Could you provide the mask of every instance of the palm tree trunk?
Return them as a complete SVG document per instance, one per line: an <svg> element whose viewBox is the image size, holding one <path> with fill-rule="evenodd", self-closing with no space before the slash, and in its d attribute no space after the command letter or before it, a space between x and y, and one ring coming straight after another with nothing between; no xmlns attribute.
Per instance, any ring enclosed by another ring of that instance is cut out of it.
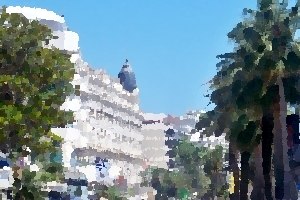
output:
<svg viewBox="0 0 300 200"><path fill-rule="evenodd" d="M249 179L250 167L249 162L251 154L251 153L247 151L243 151L241 155L241 173L240 190L240 200L246 200L248 199L248 195Z"/></svg>
<svg viewBox="0 0 300 200"><path fill-rule="evenodd" d="M281 120L281 124L282 124L284 128L283 130L285 141L287 141L283 143L284 156L285 172L285 190L286 188L287 192L290 192L290 198L293 200L297 200L298 198L298 190L297 186L295 182L294 174L291 169L289 165L289 159L288 150L289 148L287 142L288 135L286 127L287 109L287 104L283 100L285 99L281 99L280 103L284 105L280 105L282 106L286 106L282 108L285 108L280 120ZM280 95L284 95L284 91L283 82L282 84L282 88L278 91L280 91Z"/></svg>
<svg viewBox="0 0 300 200"><path fill-rule="evenodd" d="M262 153L262 142L260 142L258 146L254 148L254 153L253 155L254 157L253 161L254 159L255 174L253 182L253 189L251 195L251 199L264 200L265 198L265 193L264 191L265 185L263 173L263 167L262 162L263 164Z"/></svg>
<svg viewBox="0 0 300 200"><path fill-rule="evenodd" d="M290 169L289 165L287 140L286 120L287 110L287 104L285 100L283 82L280 76L278 80L279 91L279 95L277 101L273 104L274 110L274 158L273 162L274 166L274 173L276 181L275 191L275 195L276 199L294 199L297 194L296 186L293 180Z"/></svg>
<svg viewBox="0 0 300 200"><path fill-rule="evenodd" d="M267 200L273 200L272 190L271 171L272 150L273 136L274 138L273 131L274 124L273 119L273 115L269 112L265 112L263 117L262 118L262 123L261 127L262 133L262 155L263 163L262 161L263 174L265 182L265 196Z"/></svg>
<svg viewBox="0 0 300 200"><path fill-rule="evenodd" d="M234 144L233 145L231 141L229 144L229 164L231 169L233 173L234 181L234 192L230 197L231 200L239 200L240 198L239 191L240 193L240 177L238 163L237 161L238 153Z"/></svg>
<svg viewBox="0 0 300 200"><path fill-rule="evenodd" d="M284 177L283 148L283 142L285 142L282 137L283 128L280 122L280 108L280 103L278 102L274 104L274 157L273 161L274 167L274 173L276 182L275 189L275 198L281 200L283 199L284 195Z"/></svg>

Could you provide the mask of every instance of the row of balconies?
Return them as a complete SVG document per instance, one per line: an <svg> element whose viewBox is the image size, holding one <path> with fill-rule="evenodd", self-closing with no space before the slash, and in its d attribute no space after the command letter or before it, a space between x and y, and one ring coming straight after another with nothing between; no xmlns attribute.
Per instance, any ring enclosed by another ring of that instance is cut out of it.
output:
<svg viewBox="0 0 300 200"><path fill-rule="evenodd" d="M85 121L94 122L94 124L98 124L97 122L98 120L100 124L101 121L108 121L114 126L119 126L123 128L128 128L131 132L132 130L135 131L140 132L141 130L142 125L141 124L137 124L132 121L127 120L123 120L121 117L112 115L104 112L102 112L102 114L90 115L88 119Z"/></svg>
<svg viewBox="0 0 300 200"><path fill-rule="evenodd" d="M141 125L137 127L137 125L134 125L127 122L127 124L125 120L119 121L102 116L95 118L91 117L87 120L83 120L85 121L79 119L74 126L80 127L81 126L87 126L91 127L88 129L96 130L101 134L105 133L107 129L108 130L112 130L112 131L120 134L122 133L127 137L129 137L134 138L142 141L143 137L141 133Z"/></svg>
<svg viewBox="0 0 300 200"><path fill-rule="evenodd" d="M108 91L106 91L102 93L89 91L89 89L85 88L81 88L80 93L81 99L87 99L92 100L92 101L101 105L108 105L106 106L117 108L122 110L122 112L130 113L130 115L136 115L138 112L139 114L139 107L137 103L130 103L125 101L125 100L118 97L110 97L115 93L111 93ZM137 116L138 118L142 120L143 119L142 116ZM73 85L75 84L73 83L72 83Z"/></svg>
<svg viewBox="0 0 300 200"><path fill-rule="evenodd" d="M87 130L80 130L83 131L89 131L85 133L86 137L97 143L102 140L102 141L106 139L112 140L111 146L115 148L116 149L121 149L117 147L120 146L129 146L125 148L128 149L132 149L129 151L132 151L136 149L140 149L141 141L143 140L143 136L137 132L134 131L127 128L125 130L113 124L108 121L101 120L94 120L94 124L92 119L90 119L90 122L85 122L79 121L78 120L77 125L73 126L75 129L79 125L83 127L85 126L84 123L87 126L91 126L91 128L83 128ZM116 129L111 129L111 128L115 128ZM102 145L104 147L105 147L105 143L104 146ZM105 123L102 122L107 122ZM131 143L129 144L126 143Z"/></svg>
<svg viewBox="0 0 300 200"><path fill-rule="evenodd" d="M139 106L136 104L126 105L121 103L117 103L117 101L113 100L114 99L110 100L105 97L96 94L91 92L81 91L80 96L81 94L81 99L88 99L90 100L87 102L95 103L95 104L99 103L101 107L108 109L111 108L115 108L116 111L122 112L126 115L129 116L133 116L133 117L138 119L141 121L143 120L142 116L139 113ZM89 106L92 107L92 108L97 106ZM120 102L124 101L122 100L123 101L118 101ZM84 103L86 102L85 100Z"/></svg>
<svg viewBox="0 0 300 200"><path fill-rule="evenodd" d="M110 139L116 142L127 143L133 144L132 145L133 147L138 146L140 146L142 142L141 139L139 139L131 137L127 137L123 134L122 133L112 132L115 130L107 130L106 132L105 130L103 134L101 134L96 132L96 134L93 130L92 135L95 136L95 133L97 138L102 139ZM88 134L90 134L89 132ZM91 136L90 138L92 138Z"/></svg>
<svg viewBox="0 0 300 200"><path fill-rule="evenodd" d="M113 140L115 139L105 137L105 138L97 136L95 137L87 137L87 143L88 147L90 147L99 150L97 151L102 151L106 150L110 151L114 153L123 153L127 155L129 155L134 158L138 158L142 155L141 146L139 143L121 142L118 140Z"/></svg>
<svg viewBox="0 0 300 200"><path fill-rule="evenodd" d="M139 120L138 120L133 117L128 116L126 117L125 115L126 120L124 120L124 115L120 117L120 112L110 110L110 113L106 112L101 109L91 109L87 106L80 106L79 104L80 109L75 112L75 120L93 121L96 125L98 120L101 121L111 121L111 123L115 124L124 128L125 127L129 127L131 131L132 130L136 130L136 131L140 132L141 128L142 125L141 125ZM85 110L84 107L88 107Z"/></svg>
<svg viewBox="0 0 300 200"><path fill-rule="evenodd" d="M109 138L117 140L121 142L138 142L136 143L141 144L142 140L143 136L142 138L139 134L139 138L135 138L131 136L126 135L126 132L122 132L116 133L118 132L112 132L116 130L112 130L106 131L108 130L101 129L100 131L98 130L94 130L90 133L93 135L96 135L100 137L101 138Z"/></svg>
<svg viewBox="0 0 300 200"><path fill-rule="evenodd" d="M125 122L129 121L130 123L130 124L138 126L142 124L142 121L135 117L139 114L133 115L128 114L125 112L120 111L120 109L116 108L110 108L103 105L101 109L97 108L95 109L92 107L90 107L90 110L89 115L93 116L97 116L97 114L101 114L99 116L102 114L104 116L106 116L110 118L114 118L117 121L126 121L123 123L128 124Z"/></svg>

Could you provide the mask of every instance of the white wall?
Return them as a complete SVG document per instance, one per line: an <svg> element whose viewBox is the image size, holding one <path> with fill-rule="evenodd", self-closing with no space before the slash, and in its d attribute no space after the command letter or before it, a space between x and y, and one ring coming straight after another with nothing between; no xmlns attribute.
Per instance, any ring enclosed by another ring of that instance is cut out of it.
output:
<svg viewBox="0 0 300 200"><path fill-rule="evenodd" d="M49 25L47 26L53 25L53 29L57 27L62 27L62 30L54 30L53 31L53 35L57 36L60 38L53 40L51 40L49 44L54 46L62 50L73 51L78 51L79 49L78 43L79 41L79 37L77 33L71 31L67 31L64 18L54 13L53 11L49 11L45 9L38 8L22 7L18 6L16 7L10 6L8 7L7 8L7 12L10 13L22 13L27 19L36 20L40 20L41 24ZM56 25L54 24L57 23Z"/></svg>
<svg viewBox="0 0 300 200"><path fill-rule="evenodd" d="M160 123L157 122L153 124L143 124L142 129L142 133L144 137L142 144L143 153L145 157L149 162L148 164L152 166L157 166L163 168L167 168L167 163L168 159L166 156L167 148L165 145L165 131L172 126L168 126L163 123L162 122L165 117L167 117L168 116L162 113L160 114L148 113L144 113L143 116L145 120L145 121L150 120L156 121L160 120Z"/></svg>

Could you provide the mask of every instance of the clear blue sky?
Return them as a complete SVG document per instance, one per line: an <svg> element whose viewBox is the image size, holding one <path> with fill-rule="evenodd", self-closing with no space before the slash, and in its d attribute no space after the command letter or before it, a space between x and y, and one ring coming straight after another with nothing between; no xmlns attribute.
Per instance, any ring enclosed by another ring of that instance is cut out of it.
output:
<svg viewBox="0 0 300 200"><path fill-rule="evenodd" d="M183 115L187 109L204 109L208 103L208 98L202 96L207 93L208 88L200 85L206 82L217 72L215 66L217 62L216 55L231 51L234 44L229 44L226 35L241 19L242 8L256 8L256 0L146 0L36 0L2 0L1 3L11 6L23 6L44 8L55 12L60 15L64 14L67 25L73 31L78 33L80 37L79 45L83 54L83 59L94 68L104 68L112 76L116 77L127 57L135 73L140 91L140 104L143 111L147 112Z"/></svg>

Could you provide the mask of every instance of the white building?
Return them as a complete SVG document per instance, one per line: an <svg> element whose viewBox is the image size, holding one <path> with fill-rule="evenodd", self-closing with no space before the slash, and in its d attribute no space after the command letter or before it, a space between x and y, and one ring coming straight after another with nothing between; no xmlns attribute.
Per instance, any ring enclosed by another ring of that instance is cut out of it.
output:
<svg viewBox="0 0 300 200"><path fill-rule="evenodd" d="M49 11L45 9L38 8L22 7L18 6L14 7L10 6L5 10L9 13L19 13L24 15L27 19L32 20L37 20L42 24L49 26L49 28L53 31L53 35L60 37L57 39L49 41L49 45L53 45L61 50L62 50L70 52L77 52L79 49L78 45L79 39L79 38L78 34L69 30L66 25L65 20L64 18L56 14L52 11Z"/></svg>
<svg viewBox="0 0 300 200"><path fill-rule="evenodd" d="M86 175L89 182L95 181L113 185L113 181L123 175L130 187L137 183L141 180L137 175L142 168L143 158L141 147L141 143L143 139L141 132L141 125L143 118L140 112L138 104L138 89L131 93L123 89L119 79L110 77L102 70L92 70L78 56L76 62L75 60L78 75L76 75L72 84L80 87L80 96L72 96L62 105L62 109L71 110L75 112L75 118L77 122L73 124L68 128L59 128L53 129L54 132L64 137L65 141L63 145L63 162L66 167L74 167ZM102 164L106 165L101 172L95 167L95 160L101 161L106 160L108 161Z"/></svg>
<svg viewBox="0 0 300 200"><path fill-rule="evenodd" d="M143 139L141 132L141 124L143 120L138 104L138 89L136 86L134 73L133 73L128 61L124 64L118 78L112 78L102 70L93 70L82 60L78 46L79 36L67 28L64 18L58 15L53 12L38 8L20 7L7 7L7 13L20 13L30 20L36 20L52 29L54 35L59 39L51 40L48 46L53 45L64 52L72 55L71 60L75 65L77 74L75 75L72 83L81 96L70 96L60 109L73 110L75 114L76 123L64 128L56 128L51 131L63 137L64 141L62 146L63 164L70 171L66 174L66 178L79 179L85 178L90 182L96 181L107 185L118 184L125 188L136 186L140 181L139 173L142 169L142 165L144 161L141 149L141 143Z"/></svg>
<svg viewBox="0 0 300 200"><path fill-rule="evenodd" d="M165 131L169 128L171 128L171 125L168 125L162 122L168 116L164 114L162 114L144 113L143 115L144 119L142 129L142 133L144 137L144 139L142 143L142 148L145 159L146 157L148 162L147 164L150 166L157 166L161 168L167 168L167 163L168 159L166 156L167 148L165 145Z"/></svg>

